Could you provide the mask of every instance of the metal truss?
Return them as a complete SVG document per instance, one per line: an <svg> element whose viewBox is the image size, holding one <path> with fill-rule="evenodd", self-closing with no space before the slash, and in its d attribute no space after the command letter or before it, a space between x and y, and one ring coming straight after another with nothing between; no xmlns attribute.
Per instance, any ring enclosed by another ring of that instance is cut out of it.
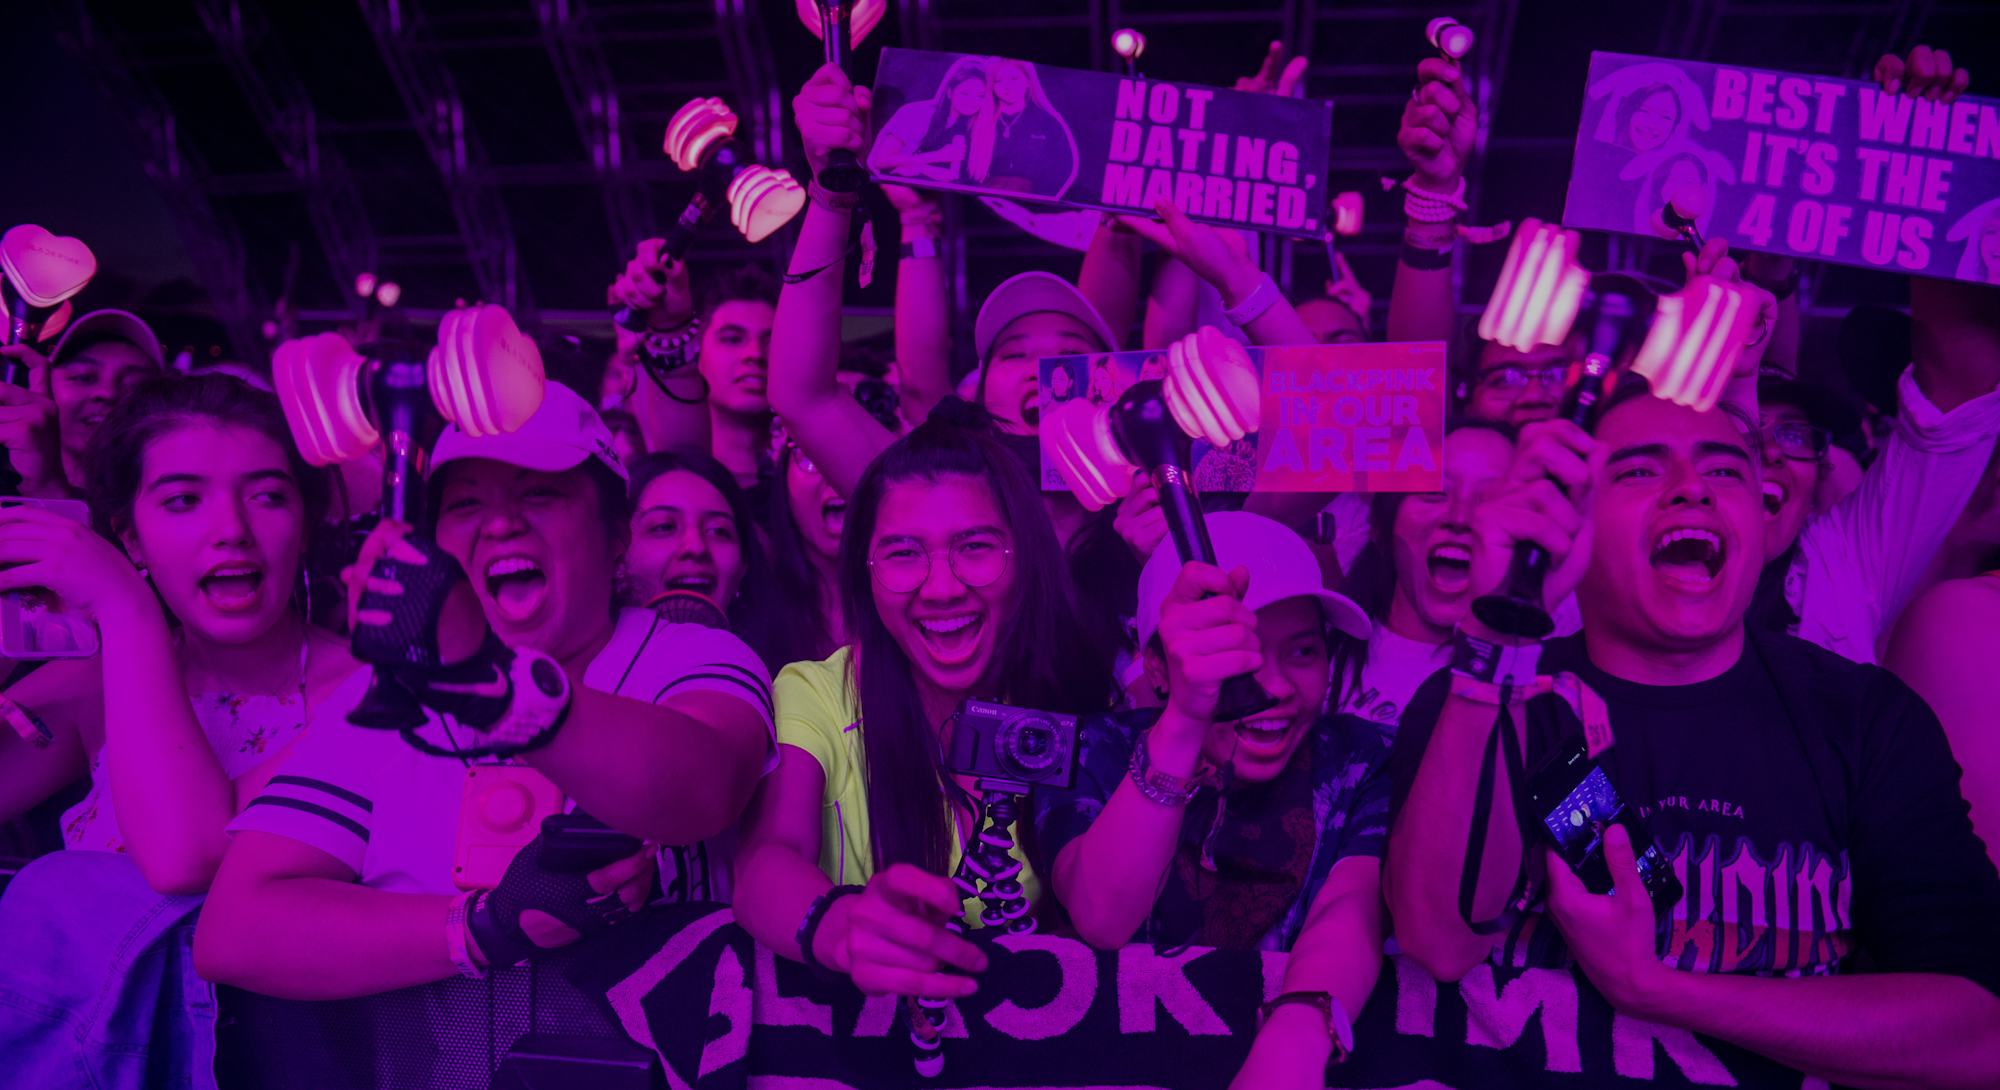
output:
<svg viewBox="0 0 2000 1090"><path fill-rule="evenodd" d="M465 107L449 72L433 53L416 40L412 0L357 0L362 14L411 120L442 179L463 248L482 298L518 312L532 311L532 303L520 274L518 249L512 223L477 140L467 123Z"/></svg>

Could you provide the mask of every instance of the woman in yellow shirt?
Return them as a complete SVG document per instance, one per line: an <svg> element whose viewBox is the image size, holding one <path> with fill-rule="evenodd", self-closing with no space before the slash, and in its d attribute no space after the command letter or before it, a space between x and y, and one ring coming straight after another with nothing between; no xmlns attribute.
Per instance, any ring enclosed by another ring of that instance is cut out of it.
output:
<svg viewBox="0 0 2000 1090"><path fill-rule="evenodd" d="M737 863L735 906L739 922L761 942L785 956L850 975L863 991L943 998L969 995L985 957L943 926L954 915L977 918L951 881L964 843L976 835L977 790L942 770L939 756L954 714L968 697L1073 714L1105 710L1111 675L1100 649L1089 647L1076 616L1057 538L1027 469L993 436L980 412L950 399L870 465L850 500L838 566L850 643L824 662L793 663L774 684L781 758L749 810ZM1018 848L1024 891L1032 902L1042 888Z"/></svg>

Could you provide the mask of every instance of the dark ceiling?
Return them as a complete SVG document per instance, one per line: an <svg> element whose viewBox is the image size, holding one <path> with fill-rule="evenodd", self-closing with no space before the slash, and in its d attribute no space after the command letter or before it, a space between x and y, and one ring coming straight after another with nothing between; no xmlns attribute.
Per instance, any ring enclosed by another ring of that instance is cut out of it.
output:
<svg viewBox="0 0 2000 1090"><path fill-rule="evenodd" d="M760 158L803 170L783 115L820 52L786 0L62 0L13 55L73 60L100 97L63 118L64 132L102 123L83 161L95 176L66 207L69 169L10 177L1 188L113 258L136 252L133 240L178 235L179 251L158 258L160 279L187 268L197 288L152 292L153 305L212 316L235 352L260 353L260 326L285 296L311 325L350 317L356 304L343 286L365 269L402 283L405 307L420 320L464 298L497 301L547 322L577 323L600 315L604 286L637 240L656 233L686 199L687 185L659 150L664 121L688 97L718 94L737 110ZM1130 25L1146 33L1148 74L1225 85L1252 67L1272 38L1292 43L1312 57L1308 93L1334 99L1335 185L1368 196L1368 230L1343 251L1382 301L1401 217L1374 180L1402 168L1392 140L1431 16L1453 14L1479 35L1471 66L1487 109L1483 159L1472 196L1480 220L1559 213L1587 58L1592 48L1698 58L1814 73L1861 75L1884 46L1941 43L1974 72L1976 90L1992 91L2000 44L1992 2L1619 2L1322 3L1295 0L892 0L892 12L858 54L864 79L880 44L982 52L1078 67L1108 67L1110 31ZM970 205L951 211L966 310L997 280L1024 267L1074 268L1075 262ZM1877 275L1835 269L1810 286L1820 315L1896 289ZM1324 249L1286 243L1270 256L1283 277L1306 288L1325 278ZM785 233L755 254L723 225L703 235L695 261L777 259ZM1639 264L1662 258L1624 239L1596 242L1598 259ZM1500 255L1482 252L1466 271L1463 299L1478 300ZM862 310L889 303L880 284L849 294ZM8 97L18 111L35 90L20 85ZM117 231L108 249L93 233Z"/></svg>

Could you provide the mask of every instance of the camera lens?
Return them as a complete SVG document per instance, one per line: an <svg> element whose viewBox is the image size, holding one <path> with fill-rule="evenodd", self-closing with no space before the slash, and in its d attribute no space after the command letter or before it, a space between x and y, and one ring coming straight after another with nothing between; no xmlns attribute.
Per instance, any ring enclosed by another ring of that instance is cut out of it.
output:
<svg viewBox="0 0 2000 1090"><path fill-rule="evenodd" d="M1055 727L1045 719L1032 716L1021 716L1005 721L997 737L995 748L1001 761L1025 777L1035 777L1044 774L1056 763L1059 756Z"/></svg>

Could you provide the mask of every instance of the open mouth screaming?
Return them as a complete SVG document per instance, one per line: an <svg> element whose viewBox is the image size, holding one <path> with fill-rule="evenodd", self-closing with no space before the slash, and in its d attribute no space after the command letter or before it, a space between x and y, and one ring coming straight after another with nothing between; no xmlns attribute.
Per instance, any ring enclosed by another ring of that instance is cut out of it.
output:
<svg viewBox="0 0 2000 1090"><path fill-rule="evenodd" d="M1460 593L1470 586L1471 549L1465 545L1454 542L1446 542L1435 546L1426 558L1427 569L1433 584L1440 591L1446 593Z"/></svg>
<svg viewBox="0 0 2000 1090"><path fill-rule="evenodd" d="M1651 566L1664 577L1669 584L1683 590L1704 591L1711 589L1723 568L1727 557L1723 537L1707 528L1683 527L1663 531L1656 540L1650 554Z"/></svg>
<svg viewBox="0 0 2000 1090"><path fill-rule="evenodd" d="M547 591L547 575L538 563L528 557L510 556L489 561L484 573L484 585L488 596L504 619L517 623L528 620L542 604Z"/></svg>
<svg viewBox="0 0 2000 1090"><path fill-rule="evenodd" d="M264 572L261 566L251 562L229 562L215 567L199 581L199 586L211 607L220 612L233 613L254 609L259 600L259 592L264 581Z"/></svg>

